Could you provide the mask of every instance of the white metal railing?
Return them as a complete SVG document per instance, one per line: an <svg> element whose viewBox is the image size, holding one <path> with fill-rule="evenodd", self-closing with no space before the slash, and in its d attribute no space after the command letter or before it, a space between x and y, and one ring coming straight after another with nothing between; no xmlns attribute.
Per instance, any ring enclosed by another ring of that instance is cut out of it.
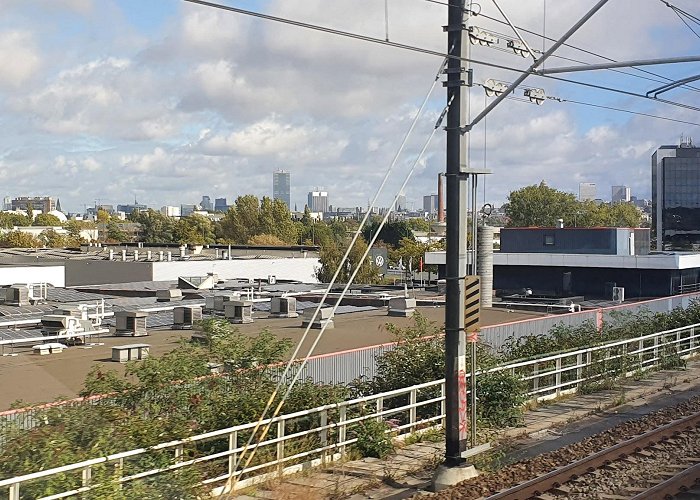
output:
<svg viewBox="0 0 700 500"><path fill-rule="evenodd" d="M271 423L271 434L259 446L259 460L253 462L236 486L242 488L281 475L297 472L307 467L326 463L342 458L348 446L357 442L358 427L364 420L377 419L393 422L392 432L401 435L444 423L445 407L444 379L397 390L288 414L265 420L263 424ZM124 483L203 463L219 467L202 482L219 493L229 476L240 476L241 471L234 468L244 443L257 423L248 423L190 437L1 480L0 488L9 491L9 500L19 500L21 488L31 487L32 483L60 475L66 482L66 490L44 498L56 499L73 496L97 487L100 480L114 480L114 469L121 472L117 482ZM548 399L579 390L583 385L622 376L664 365L665 361L694 356L700 352L700 324L671 330L510 363L492 368L486 372L506 371L516 375L527 384L526 393L534 400ZM138 469L139 459L154 453L168 454L171 463L165 467ZM205 443L210 450L218 445L218 451L203 452ZM106 466L112 466L109 473L105 473Z"/></svg>

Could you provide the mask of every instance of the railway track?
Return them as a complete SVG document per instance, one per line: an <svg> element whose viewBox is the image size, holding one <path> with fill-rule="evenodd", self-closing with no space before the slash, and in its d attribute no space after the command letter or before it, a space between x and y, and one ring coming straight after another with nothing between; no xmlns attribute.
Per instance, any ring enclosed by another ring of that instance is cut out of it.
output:
<svg viewBox="0 0 700 500"><path fill-rule="evenodd" d="M557 469L549 473L488 497L488 500L522 500L540 496L552 490L552 496L561 495L571 497L572 491L561 486L604 467L609 467L618 461L627 459L661 443L674 439L685 433L693 433L697 438L697 429L700 425L700 411L639 435ZM674 494L679 493L681 487L693 486L696 479L700 478L700 466L695 465L672 477L656 487L639 492L634 498L640 499L665 498L672 489ZM643 456L648 458L650 452ZM614 496L623 497L623 495L610 495ZM652 494L660 496L648 496Z"/></svg>
<svg viewBox="0 0 700 500"><path fill-rule="evenodd" d="M665 409L638 420L627 422L605 432L552 452L504 467L497 472L466 481L449 490L436 494L439 499L454 499L523 500L531 498L550 499L601 499L610 500L625 499L648 500L672 498L687 491L700 492L700 397L677 406Z"/></svg>

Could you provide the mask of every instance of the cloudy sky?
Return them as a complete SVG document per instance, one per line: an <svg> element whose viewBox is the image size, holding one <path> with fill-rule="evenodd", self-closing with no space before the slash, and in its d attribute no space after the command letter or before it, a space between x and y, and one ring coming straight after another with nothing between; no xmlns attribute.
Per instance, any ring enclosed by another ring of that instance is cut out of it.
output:
<svg viewBox="0 0 700 500"><path fill-rule="evenodd" d="M0 23L0 195L58 195L64 207L74 212L94 203L127 203L135 199L154 207L198 202L203 194L231 199L243 194L271 195L273 170L283 168L292 173L292 202L302 207L307 192L317 187L327 190L334 206L366 205L375 192L441 62L440 58L282 25L175 0L2 0L3 14ZM600 198L610 198L610 185L627 184L640 197L650 196L650 155L659 144L677 143L681 134L700 137L700 127L550 100L541 106L507 99L470 135L470 164L493 170L486 183L486 201L500 204L512 189L544 180L556 188L576 192L579 182L596 182ZM573 45L619 60L700 54L700 39L660 0L612 0L569 41ZM378 37L385 38L384 0L224 0L230 5ZM388 0L390 40L444 51L447 7L422 0ZM557 38L596 2L591 0L498 0L515 24ZM543 88L551 96L700 123L700 112L533 76L525 84ZM430 132L444 102L444 89L438 85L388 185L392 197ZM444 132L438 133L405 193L419 207L422 195L435 192L435 175L444 169ZM661 85L655 76L626 69L635 76L607 71L562 75L573 79L644 93ZM529 61L503 50L474 45L473 58L524 69ZM648 68L652 71L675 79L700 73L700 63ZM476 65L473 78L478 84L490 78L511 82L518 74ZM498 48L514 35L507 27L478 16L471 23L502 35ZM698 88L670 91L667 98L687 104L700 104ZM585 62L603 62L598 57L565 47L557 54ZM472 116L487 103L482 87L471 91ZM700 8L694 0L673 0L674 4L700 17ZM491 0L480 0L482 14L500 17ZM534 48L542 49L541 37L525 35ZM563 59L551 59L546 66L575 64Z"/></svg>

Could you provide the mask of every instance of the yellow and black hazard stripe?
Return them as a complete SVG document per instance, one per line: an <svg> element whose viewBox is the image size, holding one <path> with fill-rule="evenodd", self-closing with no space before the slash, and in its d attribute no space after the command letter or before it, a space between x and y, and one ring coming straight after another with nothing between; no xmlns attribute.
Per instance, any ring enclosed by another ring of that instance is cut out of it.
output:
<svg viewBox="0 0 700 500"><path fill-rule="evenodd" d="M465 281L465 332L470 332L478 330L480 326L480 280L479 276L466 276Z"/></svg>

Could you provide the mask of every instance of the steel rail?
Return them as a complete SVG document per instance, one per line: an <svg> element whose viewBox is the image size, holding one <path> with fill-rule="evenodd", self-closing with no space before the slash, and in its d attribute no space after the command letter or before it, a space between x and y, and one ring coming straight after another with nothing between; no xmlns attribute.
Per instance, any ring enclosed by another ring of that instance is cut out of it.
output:
<svg viewBox="0 0 700 500"><path fill-rule="evenodd" d="M674 497L681 492L685 492L699 484L700 480L700 463L699 463L684 470L678 474L635 496L630 500L663 500Z"/></svg>
<svg viewBox="0 0 700 500"><path fill-rule="evenodd" d="M700 411L615 445L534 479L525 482L486 498L486 500L522 500L541 495L553 488L557 488L569 481L591 472L616 460L627 457L659 442L671 438L679 433L700 426Z"/></svg>

